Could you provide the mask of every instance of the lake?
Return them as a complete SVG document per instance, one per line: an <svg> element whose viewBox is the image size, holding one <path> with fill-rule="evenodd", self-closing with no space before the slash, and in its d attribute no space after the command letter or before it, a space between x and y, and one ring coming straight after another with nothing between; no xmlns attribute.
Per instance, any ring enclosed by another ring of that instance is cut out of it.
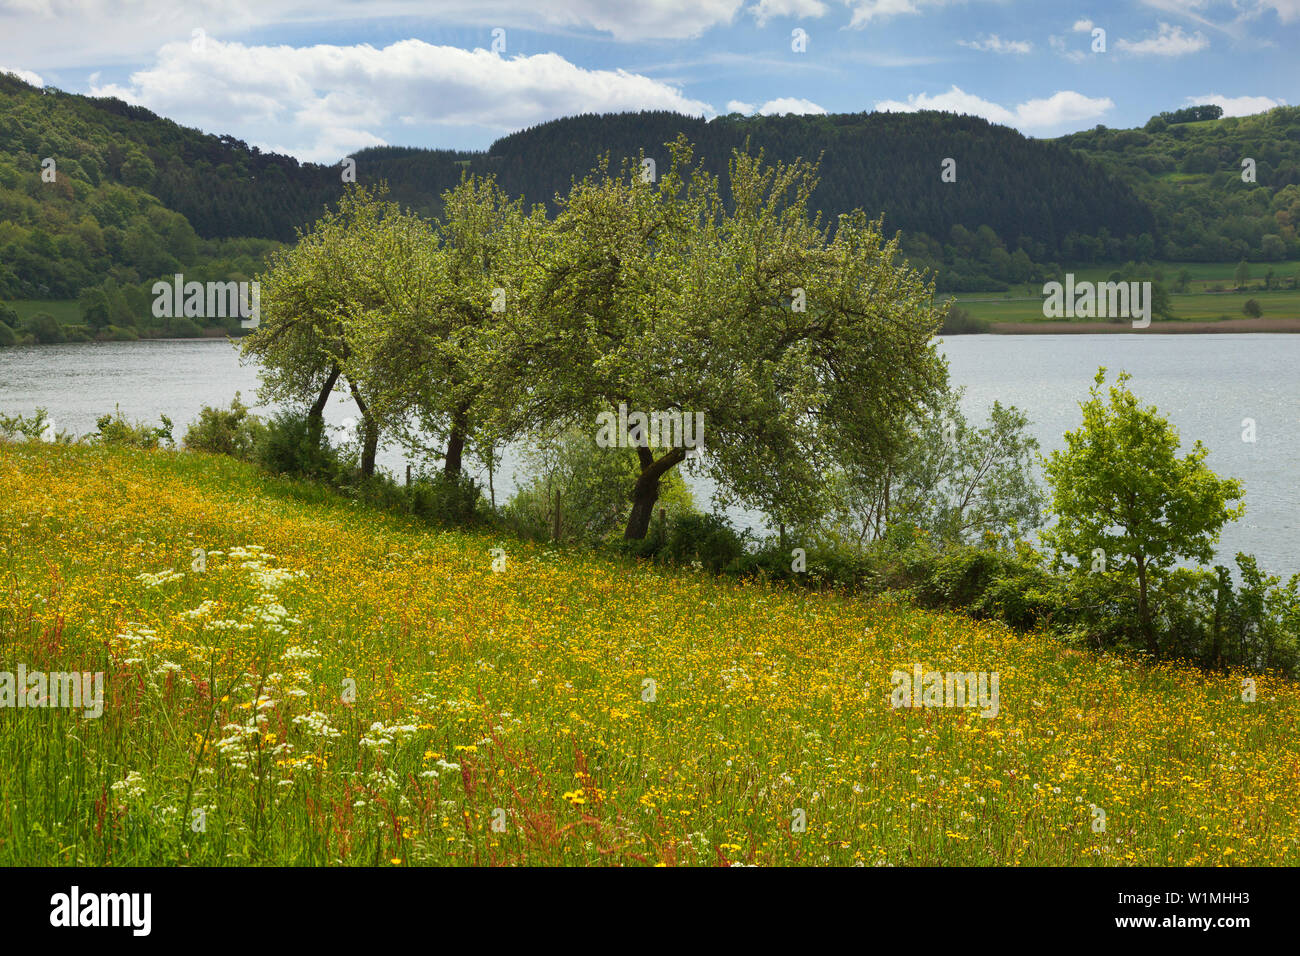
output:
<svg viewBox="0 0 1300 956"><path fill-rule="evenodd" d="M1133 373L1132 388L1145 404L1155 404L1178 428L1186 447L1199 438L1209 449L1208 465L1220 474L1242 479L1246 490L1246 516L1224 530L1219 553L1228 564L1237 550L1257 554L1264 569L1287 576L1300 570L1300 513L1293 490L1300 477L1300 334L956 336L943 342L954 385L966 386L963 408L974 423L982 423L994 401L1020 407L1028 416L1044 453L1063 446L1062 433L1080 425L1079 403L1085 399L1098 365ZM127 418L155 421L163 413L173 420L178 441L203 405L227 406L238 390L253 405L257 389L256 368L241 365L235 348L224 340L156 340L124 343L92 343L0 349L0 412L29 414L45 406L59 429L78 434L95 431L95 419L119 406ZM521 469L516 455L507 454L495 480L498 503L514 490L513 474ZM337 427L357 413L351 401L335 399L327 409L327 419ZM378 463L393 474L403 475L406 461L399 449L385 448ZM692 481L699 503L706 506L711 489L705 482ZM1257 441L1244 442L1242 421L1254 418ZM761 515L731 513L742 524L762 527Z"/></svg>

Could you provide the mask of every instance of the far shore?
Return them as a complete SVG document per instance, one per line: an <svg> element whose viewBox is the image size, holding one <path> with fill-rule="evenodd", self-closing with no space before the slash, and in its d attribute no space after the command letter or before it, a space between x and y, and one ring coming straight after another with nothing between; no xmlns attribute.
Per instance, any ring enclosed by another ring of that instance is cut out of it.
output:
<svg viewBox="0 0 1300 956"><path fill-rule="evenodd" d="M1153 321L1148 328L1135 329L1130 322L1120 323L1084 320L1013 322L992 322L988 330L992 334L1111 334L1132 333L1153 334L1268 333L1300 333L1300 318L1252 318L1247 317L1210 321Z"/></svg>

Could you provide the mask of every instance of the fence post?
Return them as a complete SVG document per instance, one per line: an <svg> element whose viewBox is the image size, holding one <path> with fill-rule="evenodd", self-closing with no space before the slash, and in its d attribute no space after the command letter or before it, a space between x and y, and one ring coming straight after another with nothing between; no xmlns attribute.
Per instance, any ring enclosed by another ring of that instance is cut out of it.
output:
<svg viewBox="0 0 1300 956"><path fill-rule="evenodd" d="M558 487L555 492L555 502L553 526L553 540L557 542L560 540L561 528L561 493Z"/></svg>
<svg viewBox="0 0 1300 956"><path fill-rule="evenodd" d="M408 487L411 483L411 465L407 462L406 469L406 484Z"/></svg>

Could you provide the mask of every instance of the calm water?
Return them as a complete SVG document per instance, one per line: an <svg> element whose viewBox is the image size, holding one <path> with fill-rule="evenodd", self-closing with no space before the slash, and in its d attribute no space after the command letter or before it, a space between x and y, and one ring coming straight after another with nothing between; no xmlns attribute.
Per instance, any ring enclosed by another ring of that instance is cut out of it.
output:
<svg viewBox="0 0 1300 956"><path fill-rule="evenodd" d="M1024 409L1044 452L1063 447L1062 434L1082 421L1079 409L1099 365L1133 373L1132 387L1144 402L1155 405L1176 424L1186 445L1199 438L1210 450L1208 465L1221 474L1241 478L1246 488L1247 515L1224 531L1220 552L1229 559L1239 550L1255 553L1267 570L1288 575L1300 570L1300 509L1295 501L1300 465L1300 335L1170 335L960 336L944 343L954 385L966 385L965 410L973 420L982 421L995 400ZM48 410L60 429L79 434L95 430L95 419L119 405L127 418L155 420L162 413L174 420L178 440L203 405L226 406L238 390L253 405L257 387L256 369L240 365L235 349L225 341L150 341L0 349L0 412L30 414L40 405ZM513 491L513 474L521 470L516 456L508 454L495 480L498 503ZM357 413L352 401L335 399L326 414L335 426ZM388 448L380 455L380 465L401 475L406 463L399 449ZM1242 419L1256 420L1257 442L1242 442ZM711 488L695 482L697 497L705 504ZM735 514L745 524L762 526L760 516Z"/></svg>

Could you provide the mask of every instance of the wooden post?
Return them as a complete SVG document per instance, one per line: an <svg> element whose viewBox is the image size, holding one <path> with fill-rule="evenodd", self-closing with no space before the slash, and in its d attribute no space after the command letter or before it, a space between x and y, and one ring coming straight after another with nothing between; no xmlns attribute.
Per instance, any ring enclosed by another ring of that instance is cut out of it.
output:
<svg viewBox="0 0 1300 956"><path fill-rule="evenodd" d="M665 529L666 517L666 509L660 507L659 512L659 527L661 540L663 539L666 533Z"/></svg>
<svg viewBox="0 0 1300 956"><path fill-rule="evenodd" d="M558 487L555 492L555 503L553 523L553 540L557 542L560 540L561 528L561 494Z"/></svg>
<svg viewBox="0 0 1300 956"><path fill-rule="evenodd" d="M407 462L406 469L406 485L410 487L411 481L411 465Z"/></svg>

